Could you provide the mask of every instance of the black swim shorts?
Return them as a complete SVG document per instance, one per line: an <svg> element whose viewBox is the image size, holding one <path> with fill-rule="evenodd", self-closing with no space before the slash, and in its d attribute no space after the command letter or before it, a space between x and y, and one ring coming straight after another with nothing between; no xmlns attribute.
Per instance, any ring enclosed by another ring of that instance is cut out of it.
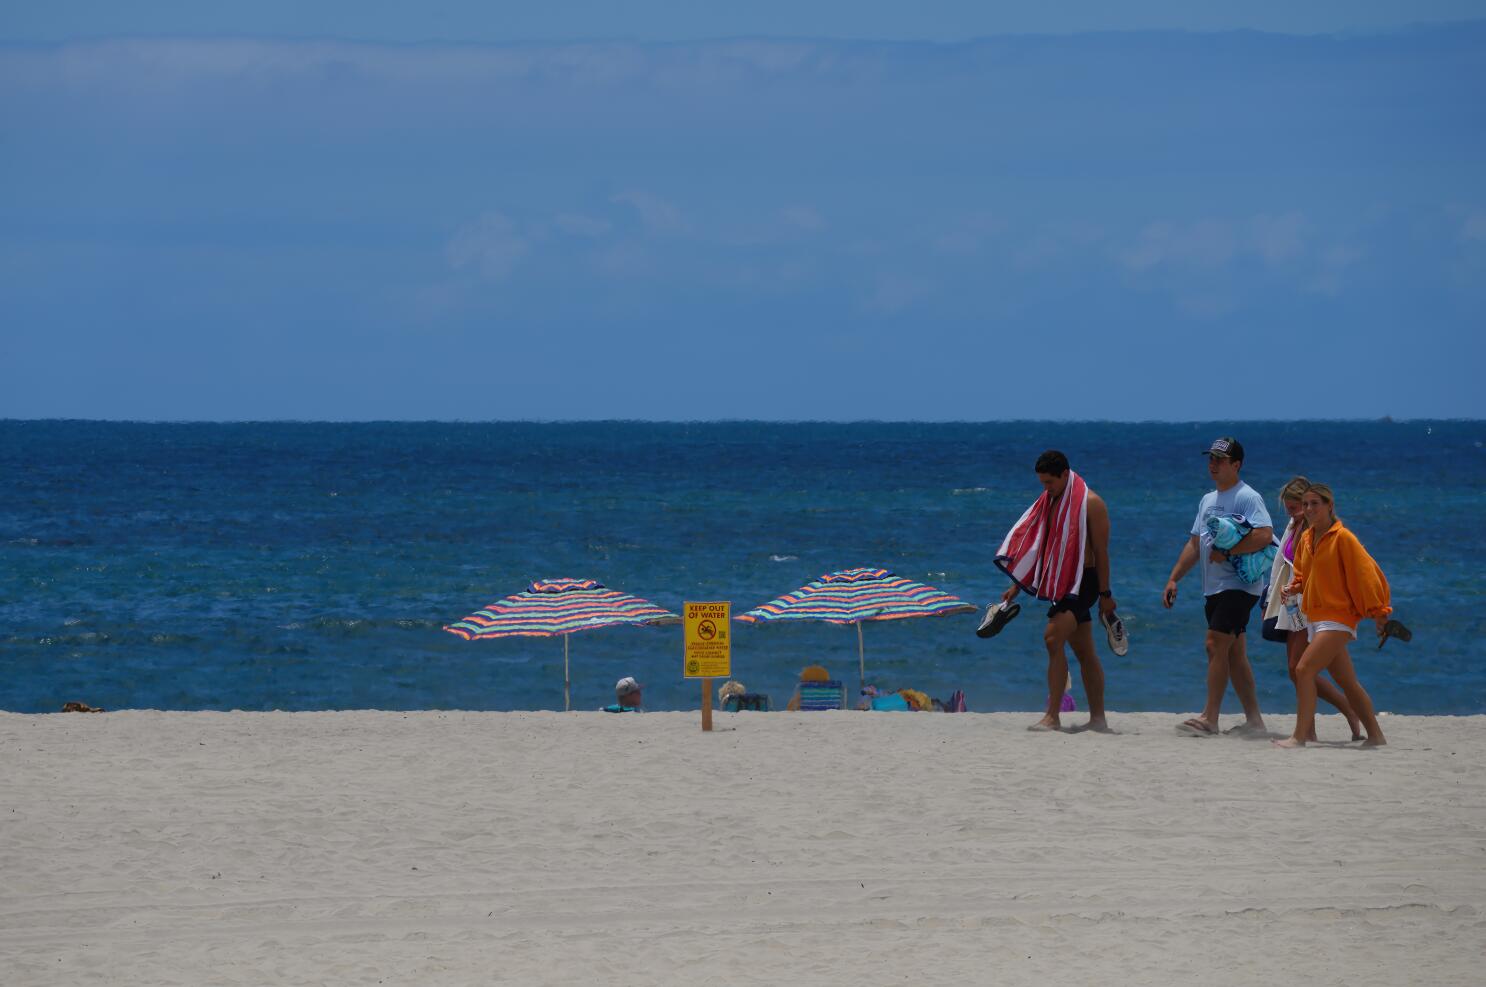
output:
<svg viewBox="0 0 1486 987"><path fill-rule="evenodd" d="M1205 611L1209 630L1235 636L1245 632L1250 614L1259 597L1242 590L1230 589L1205 597Z"/></svg>
<svg viewBox="0 0 1486 987"><path fill-rule="evenodd" d="M1078 624L1089 623L1091 619L1091 608L1097 603L1099 591L1096 567L1086 567L1077 592L1064 597L1053 604L1047 612L1049 620L1061 612L1069 612L1073 614Z"/></svg>

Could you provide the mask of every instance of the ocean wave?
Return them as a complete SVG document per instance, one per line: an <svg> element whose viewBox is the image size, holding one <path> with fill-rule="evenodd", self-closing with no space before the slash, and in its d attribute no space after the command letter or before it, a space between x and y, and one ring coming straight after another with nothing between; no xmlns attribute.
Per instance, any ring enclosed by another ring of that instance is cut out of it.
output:
<svg viewBox="0 0 1486 987"><path fill-rule="evenodd" d="M316 633L334 637L361 637L390 629L425 632L440 631L448 621L441 619L417 618L376 618L324 615L285 628L298 630L307 628Z"/></svg>
<svg viewBox="0 0 1486 987"><path fill-rule="evenodd" d="M203 641L198 635L153 631L142 628L131 627L104 631L89 631L77 633L63 633L28 636L15 635L0 640L6 644L39 646L48 648L115 647L132 647L149 646L153 647L194 646Z"/></svg>
<svg viewBox="0 0 1486 987"><path fill-rule="evenodd" d="M973 487L971 488L955 488L951 490L951 496L961 496L988 493L991 492L990 488L984 487Z"/></svg>
<svg viewBox="0 0 1486 987"><path fill-rule="evenodd" d="M797 561L799 556L791 555L784 555L774 554L769 557L772 562L782 562Z"/></svg>

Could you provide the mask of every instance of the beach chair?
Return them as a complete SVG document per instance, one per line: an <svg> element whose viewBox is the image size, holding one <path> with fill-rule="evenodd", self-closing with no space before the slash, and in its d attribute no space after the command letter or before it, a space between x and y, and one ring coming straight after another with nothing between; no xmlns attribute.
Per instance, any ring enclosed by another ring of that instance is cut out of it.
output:
<svg viewBox="0 0 1486 987"><path fill-rule="evenodd" d="M836 680L802 681L799 686L799 710L804 711L847 709L846 691L843 682Z"/></svg>

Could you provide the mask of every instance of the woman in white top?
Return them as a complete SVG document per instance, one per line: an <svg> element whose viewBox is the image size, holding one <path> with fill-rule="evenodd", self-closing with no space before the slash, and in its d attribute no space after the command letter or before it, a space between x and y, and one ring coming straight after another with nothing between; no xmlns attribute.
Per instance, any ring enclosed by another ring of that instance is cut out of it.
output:
<svg viewBox="0 0 1486 987"><path fill-rule="evenodd" d="M1287 633L1286 640L1289 678L1295 683L1297 666L1309 640L1300 598L1284 599L1282 590L1293 578L1293 560L1301 535L1307 526L1301 511L1301 498L1312 486L1304 476L1296 476L1280 491L1280 503L1289 519L1271 570L1267 603L1264 613L1264 619L1276 618L1276 630ZM1363 739L1360 721L1340 688L1331 681L1318 675L1316 680L1317 696L1332 705L1347 719L1354 741ZM1316 741L1313 729L1309 741Z"/></svg>

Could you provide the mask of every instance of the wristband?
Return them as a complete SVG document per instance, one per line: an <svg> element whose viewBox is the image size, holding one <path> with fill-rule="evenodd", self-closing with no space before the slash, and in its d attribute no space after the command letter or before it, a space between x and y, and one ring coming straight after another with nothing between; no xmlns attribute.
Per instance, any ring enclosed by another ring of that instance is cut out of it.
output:
<svg viewBox="0 0 1486 987"><path fill-rule="evenodd" d="M1098 596L1102 598L1108 598L1112 597L1112 591L1109 590L1099 591Z"/></svg>

